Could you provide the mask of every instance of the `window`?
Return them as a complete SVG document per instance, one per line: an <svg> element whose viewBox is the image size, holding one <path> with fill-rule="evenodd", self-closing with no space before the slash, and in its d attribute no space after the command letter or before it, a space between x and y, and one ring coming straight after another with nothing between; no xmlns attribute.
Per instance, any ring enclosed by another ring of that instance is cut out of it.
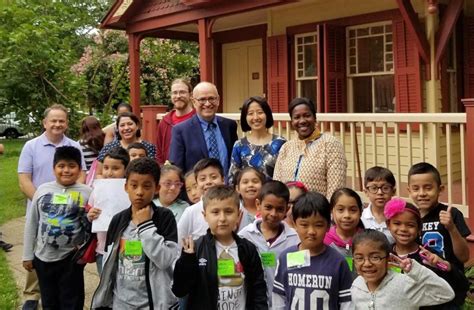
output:
<svg viewBox="0 0 474 310"><path fill-rule="evenodd" d="M317 99L318 61L317 63L318 54L317 31L313 33L308 33L295 36L295 63L297 96L310 98L317 107Z"/></svg>
<svg viewBox="0 0 474 310"><path fill-rule="evenodd" d="M394 69L392 30L391 22L382 22L373 24L348 27L346 34L347 50L348 94L350 106L349 111L360 113L386 113L395 111Z"/></svg>

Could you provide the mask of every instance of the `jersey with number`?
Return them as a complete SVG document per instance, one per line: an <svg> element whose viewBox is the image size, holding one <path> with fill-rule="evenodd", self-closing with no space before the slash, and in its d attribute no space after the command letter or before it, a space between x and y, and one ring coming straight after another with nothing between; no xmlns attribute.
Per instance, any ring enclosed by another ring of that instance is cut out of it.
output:
<svg viewBox="0 0 474 310"><path fill-rule="evenodd" d="M452 240L448 231L439 221L439 215L440 211L446 211L448 207L444 204L438 203L438 205L431 210L422 219L422 229L421 242L423 245L427 244L432 251L462 269L464 265L454 256ZM456 226L461 236L466 237L471 233L465 222L462 212L455 208L452 208L452 217L454 225Z"/></svg>
<svg viewBox="0 0 474 310"><path fill-rule="evenodd" d="M310 265L305 267L288 267L287 260L287 253L298 252L298 246L293 246L282 252L279 258L274 283L273 292L282 296L285 300L285 309L304 310L320 310L339 309L341 304L351 302L351 295L350 291L352 280L348 265L343 256L338 253L335 249L328 247L319 255L310 257Z"/></svg>

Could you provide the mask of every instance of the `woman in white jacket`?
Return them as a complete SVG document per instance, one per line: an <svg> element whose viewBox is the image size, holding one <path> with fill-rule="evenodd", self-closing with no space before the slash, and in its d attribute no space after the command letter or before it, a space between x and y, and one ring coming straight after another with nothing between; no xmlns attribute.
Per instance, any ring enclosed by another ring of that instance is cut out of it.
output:
<svg viewBox="0 0 474 310"><path fill-rule="evenodd" d="M392 309L418 309L422 306L439 305L454 299L454 292L448 283L437 275L414 260L408 258L404 259L391 255L389 242L383 233L373 230L367 230L356 235L353 241L353 259L359 277L355 279L351 288L352 302L355 309L383 310ZM404 274L398 273L389 269L389 263L398 265Z"/></svg>

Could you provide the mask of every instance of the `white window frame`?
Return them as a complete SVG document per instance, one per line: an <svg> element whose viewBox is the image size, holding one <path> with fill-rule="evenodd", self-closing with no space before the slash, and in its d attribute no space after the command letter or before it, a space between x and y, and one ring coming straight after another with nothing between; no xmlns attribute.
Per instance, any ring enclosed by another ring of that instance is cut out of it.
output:
<svg viewBox="0 0 474 310"><path fill-rule="evenodd" d="M320 68L316 68L316 76L307 76L299 77L298 72L299 71L298 66L299 63L302 63L304 68L304 61L305 63L304 54L304 47L303 50L303 58L300 62L298 59L298 47L300 46L311 45L303 43L302 45L298 45L298 38L302 38L314 35L315 39L314 43L310 43L316 45L317 56L319 57L319 45L318 38L319 34L317 30L313 32L309 32L305 33L297 34L294 37L295 72L296 94L297 98L302 96L301 91L302 93L301 85L300 81L312 80L315 84L316 90L316 97L315 107L319 106L318 98L319 94L318 79L319 81L318 70ZM319 66L316 58L316 66Z"/></svg>
<svg viewBox="0 0 474 310"><path fill-rule="evenodd" d="M372 23L362 24L354 26L350 26L346 28L346 62L348 101L348 112L354 112L353 83L353 77L372 77L372 110L375 114L376 97L375 99L375 82L374 77L384 75L394 75L394 57L393 34L393 23L390 21L384 21ZM358 71L357 47L357 42L355 48L350 46L350 39L358 40L358 38L371 37L375 36L383 36L384 56L384 71L363 73L351 73L350 68L355 67ZM372 34L357 36L357 29L377 27L379 26L384 26L384 30L383 33ZM392 26L392 31L388 33L385 29L386 24ZM350 37L350 31L352 30L356 31L356 36L353 38ZM392 35L392 42L387 42L387 36L388 34ZM351 57L355 57L355 65L350 64ZM351 56L350 53L351 48L355 49L355 55ZM392 54L392 60L388 62L387 57L388 54ZM392 51L386 51L386 47L390 45L392 46ZM387 70L387 65L392 64L391 70Z"/></svg>

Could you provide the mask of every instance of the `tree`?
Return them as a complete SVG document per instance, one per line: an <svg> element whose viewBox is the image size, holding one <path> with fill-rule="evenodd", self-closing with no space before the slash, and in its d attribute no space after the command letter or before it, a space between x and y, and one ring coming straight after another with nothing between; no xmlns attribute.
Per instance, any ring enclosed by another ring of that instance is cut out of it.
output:
<svg viewBox="0 0 474 310"><path fill-rule="evenodd" d="M110 106L122 102L129 102L128 42L124 32L107 30L98 32L94 37L94 43L86 47L80 61L71 68L82 84L84 99L89 110L101 115L105 118L110 110ZM169 93L172 80L179 77L196 78L199 66L198 45L194 42L180 41L151 38L147 38L142 41L140 58L141 62L141 105L156 104L171 105Z"/></svg>
<svg viewBox="0 0 474 310"><path fill-rule="evenodd" d="M72 120L70 124L75 124L75 120L78 116L76 107L78 103L77 90L78 84L70 69L71 65L78 61L85 47L92 41L90 33L95 29L100 18L108 7L109 1L105 0L92 0L82 1L76 0L60 1L24 0L12 2L0 8L0 86L0 97L4 97L6 104L0 104L0 112L3 114L14 111L20 119L22 126L31 131L39 131L43 112L46 107L54 103L60 103L70 108Z"/></svg>

